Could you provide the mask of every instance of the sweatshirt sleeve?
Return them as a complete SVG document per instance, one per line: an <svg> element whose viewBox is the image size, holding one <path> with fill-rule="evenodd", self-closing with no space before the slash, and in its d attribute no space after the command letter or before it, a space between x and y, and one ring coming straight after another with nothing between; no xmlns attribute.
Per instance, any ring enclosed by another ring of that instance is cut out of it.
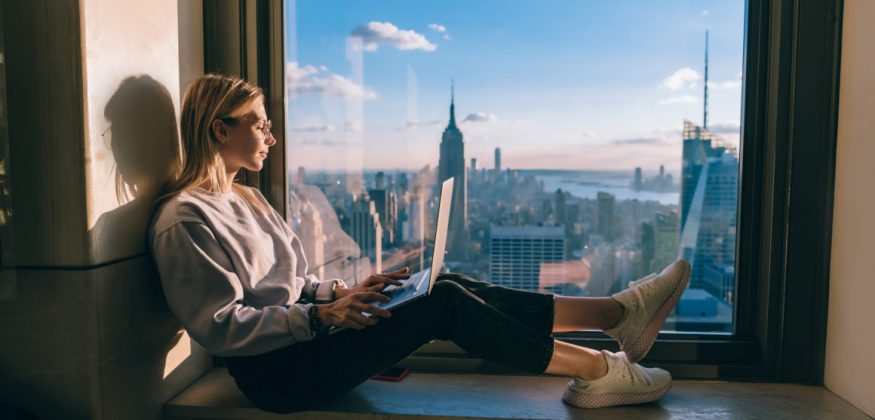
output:
<svg viewBox="0 0 875 420"><path fill-rule="evenodd" d="M335 295L332 288L333 284L339 282L343 283L341 279L320 280L313 274L308 274L309 266L304 252L302 243L286 224L287 231L291 237L291 246L297 258L298 263L296 267L296 276L304 280L305 285L302 289L300 302L329 302L335 300Z"/></svg>
<svg viewBox="0 0 875 420"><path fill-rule="evenodd" d="M227 255L208 226L201 222L182 221L155 236L153 243L153 253L169 307L194 339L214 354L220 356L240 356L260 354L283 347L298 341L307 341L315 338L309 326L308 310L312 303L297 303L286 306L269 306L258 309L244 303L242 286Z"/></svg>
<svg viewBox="0 0 875 420"><path fill-rule="evenodd" d="M286 230L291 236L291 247L296 256L297 262L295 269L295 275L305 281L304 286L301 291L301 298L308 302L315 302L317 295L317 291L323 282L313 274L307 274L308 268L308 263L303 250L303 246L299 238L291 232L291 228Z"/></svg>

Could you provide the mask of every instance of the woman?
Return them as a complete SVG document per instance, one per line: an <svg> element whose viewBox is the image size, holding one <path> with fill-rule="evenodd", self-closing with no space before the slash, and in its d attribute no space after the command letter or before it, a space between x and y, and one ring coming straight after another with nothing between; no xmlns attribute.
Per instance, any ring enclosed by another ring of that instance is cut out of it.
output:
<svg viewBox="0 0 875 420"><path fill-rule="evenodd" d="M573 377L562 399L575 406L592 407L645 402L660 398L671 386L671 377L665 370L644 368L634 363L645 355L688 282L690 265L680 260L659 273L633 283L631 288L605 298L566 297L516 290L478 281L460 274L440 274L430 296L388 312L371 304L390 299L379 291L409 276L406 270L373 275L351 289L339 280L320 280L309 274L299 238L258 191L232 182L239 169L260 170L274 141L259 89L239 79L210 74L197 80L186 90L181 115L184 160L181 171L157 202L149 239L169 306L194 340L224 359L240 390L258 407L275 413L315 409L398 362L432 339L452 340L469 353L536 374L547 373ZM596 351L552 339L552 332L599 329L618 340L623 352ZM352 327L330 336L323 332L328 325ZM364 317L363 311L378 317Z"/></svg>

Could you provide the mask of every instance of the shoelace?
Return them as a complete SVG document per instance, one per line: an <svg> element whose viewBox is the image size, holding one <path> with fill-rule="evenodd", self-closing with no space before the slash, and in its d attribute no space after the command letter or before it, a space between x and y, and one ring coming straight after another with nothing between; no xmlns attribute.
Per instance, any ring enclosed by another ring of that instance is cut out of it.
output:
<svg viewBox="0 0 875 420"><path fill-rule="evenodd" d="M622 376L625 380L627 372L629 375L629 377L632 383L640 382L646 385L651 385L651 379L649 375L645 375L645 373L642 368L631 362L628 359L622 358L620 362L624 365L624 369L622 371Z"/></svg>
<svg viewBox="0 0 875 420"><path fill-rule="evenodd" d="M620 369L620 374L623 379L629 378L633 384L640 382L648 386L652 384L652 378L639 366L629 361L623 352L619 352L605 358L608 365L608 373L605 378L610 374L612 364L620 364L624 365ZM568 383L568 386L577 391L582 392L586 390L592 381L583 380L576 377Z"/></svg>
<svg viewBox="0 0 875 420"><path fill-rule="evenodd" d="M658 276L654 273L652 273L638 280L630 281L628 286L635 296L637 301L641 308L645 308L645 302L643 294L640 289L641 285L646 282Z"/></svg>

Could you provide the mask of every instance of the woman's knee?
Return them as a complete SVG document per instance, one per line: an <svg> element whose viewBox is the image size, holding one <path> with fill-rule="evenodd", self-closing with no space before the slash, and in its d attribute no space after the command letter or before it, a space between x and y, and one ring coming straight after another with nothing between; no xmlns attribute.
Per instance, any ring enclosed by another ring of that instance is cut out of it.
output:
<svg viewBox="0 0 875 420"><path fill-rule="evenodd" d="M483 300L457 281L448 279L444 279L435 283L432 290L432 294L439 297L445 297L451 301L455 301L474 300L480 303L486 303Z"/></svg>
<svg viewBox="0 0 875 420"><path fill-rule="evenodd" d="M461 285L466 288L474 288L489 285L489 283L477 280L465 274L459 273L449 272L451 273L442 273L437 276L436 282L447 281L452 281L457 283Z"/></svg>

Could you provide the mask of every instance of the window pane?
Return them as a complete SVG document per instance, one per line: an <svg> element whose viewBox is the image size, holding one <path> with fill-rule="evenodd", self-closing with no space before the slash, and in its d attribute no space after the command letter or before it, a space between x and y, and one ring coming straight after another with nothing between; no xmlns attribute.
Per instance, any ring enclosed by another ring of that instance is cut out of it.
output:
<svg viewBox="0 0 875 420"><path fill-rule="evenodd" d="M11 170L9 154L9 146L5 73L5 44L2 31L0 31L0 301L14 299L17 294L14 265L15 265L14 250L12 245L14 241L12 217L11 180Z"/></svg>
<svg viewBox="0 0 875 420"><path fill-rule="evenodd" d="M430 263L438 185L444 178L457 178L445 269L462 272L492 283L528 290L576 296L607 296L683 257L693 264L691 285L665 326L673 331L731 332L733 315L744 1L684 1L616 3L574 0L545 2L499 1L389 1L300 0L287 2L287 50L288 150L292 223L305 245L312 271L322 277L341 277L354 284L371 273L407 264L415 271Z"/></svg>

